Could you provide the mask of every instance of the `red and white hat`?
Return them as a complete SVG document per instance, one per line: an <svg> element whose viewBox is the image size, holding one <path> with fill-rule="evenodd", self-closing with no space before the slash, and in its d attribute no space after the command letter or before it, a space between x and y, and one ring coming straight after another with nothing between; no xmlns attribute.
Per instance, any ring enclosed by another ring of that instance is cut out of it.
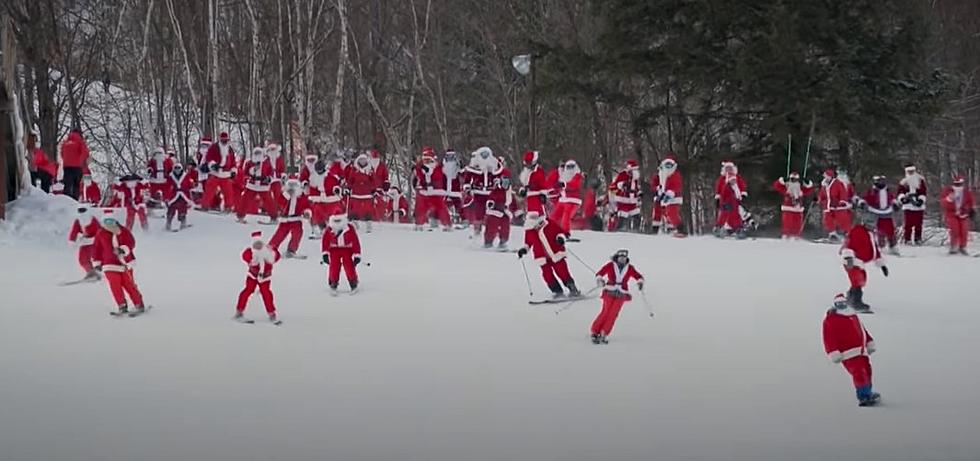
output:
<svg viewBox="0 0 980 461"><path fill-rule="evenodd" d="M369 153L370 157L376 159L380 158L380 151L376 149L373 149L369 151Z"/></svg>
<svg viewBox="0 0 980 461"><path fill-rule="evenodd" d="M308 154L304 156L305 161L310 163L314 162L317 160L317 156L314 154Z"/></svg>
<svg viewBox="0 0 980 461"><path fill-rule="evenodd" d="M422 155L423 157L429 155L434 157L435 155L435 150L430 146L423 146L422 151Z"/></svg>
<svg viewBox="0 0 980 461"><path fill-rule="evenodd" d="M200 138L199 144L207 145L211 145L212 144L212 140L210 136L205 135Z"/></svg>
<svg viewBox="0 0 980 461"><path fill-rule="evenodd" d="M823 173L825 177L832 178L836 176L836 171L832 168L828 168Z"/></svg>
<svg viewBox="0 0 980 461"><path fill-rule="evenodd" d="M219 137L219 141L227 141L231 138L230 137L228 133L223 131L224 132L220 132Z"/></svg>
<svg viewBox="0 0 980 461"><path fill-rule="evenodd" d="M523 153L523 163L526 165L534 165L538 163L539 159L539 152L530 150Z"/></svg>
<svg viewBox="0 0 980 461"><path fill-rule="evenodd" d="M631 171L639 169L638 161L630 159L632 160L627 160L625 164L626 168L627 171Z"/></svg>
<svg viewBox="0 0 980 461"><path fill-rule="evenodd" d="M839 293L834 296L833 304L835 307L840 306L846 306L847 302L847 299L845 295L841 293Z"/></svg>
<svg viewBox="0 0 980 461"><path fill-rule="evenodd" d="M789 174L789 178L792 179L799 179L800 177L799 173L795 171L794 171Z"/></svg>
<svg viewBox="0 0 980 461"><path fill-rule="evenodd" d="M262 241L262 231L260 230L256 230L251 232L251 238L253 242L256 241Z"/></svg>
<svg viewBox="0 0 980 461"><path fill-rule="evenodd" d="M959 174L954 174L953 177L953 185L963 185L965 182L965 177Z"/></svg>

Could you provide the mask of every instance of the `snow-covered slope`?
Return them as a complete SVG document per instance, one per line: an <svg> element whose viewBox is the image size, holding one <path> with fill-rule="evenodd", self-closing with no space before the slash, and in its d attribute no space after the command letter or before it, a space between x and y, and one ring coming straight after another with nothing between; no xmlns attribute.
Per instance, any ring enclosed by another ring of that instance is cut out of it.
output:
<svg viewBox="0 0 980 461"><path fill-rule="evenodd" d="M464 233L415 233L402 226L386 226L363 238L366 266L360 267L364 291L356 296L328 297L316 242L304 241L302 251L314 257L277 265L273 284L284 325L278 328L262 321L261 303L254 297L247 313L260 322L246 326L230 320L245 271L238 258L251 230L224 217L192 213L193 228L181 234L137 234L138 280L154 311L138 319L114 319L107 315L112 303L103 283L57 288L56 280L78 277L73 254L58 235L25 239L22 232L0 232L0 459L9 460L583 460L975 460L980 454L980 409L978 259L945 257L932 248L890 262L891 278L872 273L866 298L879 313L863 317L880 348L873 358L876 384L885 399L883 408L857 408L848 375L823 355L819 328L828 302L847 285L833 246L775 241L728 241L585 233L572 250L594 267L620 246L632 249L634 264L645 273L656 317L649 319L639 299L627 305L607 346L592 346L586 336L599 301L583 301L557 316L553 307L529 307L522 269L514 254L478 251ZM581 286L591 287L591 273L574 259L570 265ZM536 273L531 273L536 295L546 292Z"/></svg>

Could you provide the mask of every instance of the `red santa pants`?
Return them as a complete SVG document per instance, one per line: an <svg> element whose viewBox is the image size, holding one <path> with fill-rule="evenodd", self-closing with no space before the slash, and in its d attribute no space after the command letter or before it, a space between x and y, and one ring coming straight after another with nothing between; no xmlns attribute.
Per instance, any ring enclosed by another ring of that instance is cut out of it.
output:
<svg viewBox="0 0 980 461"><path fill-rule="evenodd" d="M148 227L145 204L134 207L127 207L126 212L126 224L127 229L132 230L136 219L138 217L142 229L145 231Z"/></svg>
<svg viewBox="0 0 980 461"><path fill-rule="evenodd" d="M339 202L328 203L320 202L315 202L311 204L312 215L311 218L311 223L316 226L325 226L330 216L341 212L341 203Z"/></svg>
<svg viewBox="0 0 980 461"><path fill-rule="evenodd" d="M510 217L498 211L504 216L497 216L490 214L485 215L484 240L486 244L492 244L495 239L499 237L501 245L509 240L510 232Z"/></svg>
<svg viewBox="0 0 980 461"><path fill-rule="evenodd" d="M641 211L637 204L629 203L616 203L617 216L621 218L628 218L639 215Z"/></svg>
<svg viewBox="0 0 980 461"><path fill-rule="evenodd" d="M185 200L179 198L174 201L168 204L166 216L169 222L176 215L178 218L178 220L182 220L186 219L186 217L189 205Z"/></svg>
<svg viewBox="0 0 980 461"><path fill-rule="evenodd" d="M869 358L870 357L861 355L843 361L842 364L847 371L852 377L855 388L859 388L872 385L872 370Z"/></svg>
<svg viewBox="0 0 980 461"><path fill-rule="evenodd" d="M106 271L104 275L113 298L117 306L121 306L126 305L126 294L130 299L135 306L143 306L143 301L142 296L135 282L132 269L128 269L122 272L114 271Z"/></svg>
<svg viewBox="0 0 980 461"><path fill-rule="evenodd" d="M416 225L421 225L425 223L430 213L437 218L443 226L450 226L450 220L446 200L444 196L432 195L418 195L416 199L417 200L416 213Z"/></svg>
<svg viewBox="0 0 980 461"><path fill-rule="evenodd" d="M211 175L205 183L204 194L202 201L202 206L209 208L213 207L217 208L216 200L218 192L220 192L224 203L224 208L226 211L234 209L236 204L236 197L233 182L231 178L221 178Z"/></svg>
<svg viewBox="0 0 980 461"><path fill-rule="evenodd" d="M547 285L552 285L561 281L562 283L572 280L567 264L566 260L563 259L556 262L548 261L544 264L541 267L542 276Z"/></svg>
<svg viewBox="0 0 980 461"><path fill-rule="evenodd" d="M952 215L947 215L947 224L949 228L950 242L950 247L956 249L965 249L968 243L969 238L970 224L969 218L963 217L963 218Z"/></svg>
<svg viewBox="0 0 980 461"><path fill-rule="evenodd" d="M608 336L611 332L615 322L623 306L627 300L625 296L621 297L615 297L604 293L602 297L602 308L592 324L591 329L591 334L600 334Z"/></svg>
<svg viewBox="0 0 980 461"><path fill-rule="evenodd" d="M161 200L165 192L168 187L166 183L149 183L149 192L151 197L155 200Z"/></svg>
<svg viewBox="0 0 980 461"><path fill-rule="evenodd" d="M804 214L803 212L789 211L782 211L782 227L781 234L785 237L800 237L802 232L803 218Z"/></svg>
<svg viewBox="0 0 980 461"><path fill-rule="evenodd" d="M844 266L845 271L847 274L851 287L852 288L863 288L866 284L867 278L867 274L864 268L856 266L849 268L846 266Z"/></svg>
<svg viewBox="0 0 980 461"><path fill-rule="evenodd" d="M279 247L284 240L289 236L289 242L287 246L287 250L294 253L298 250L301 242L303 228L302 221L280 221L275 232L269 241L269 245L278 251Z"/></svg>
<svg viewBox="0 0 980 461"><path fill-rule="evenodd" d="M679 228L681 224L680 209L680 204L673 204L663 205L655 204L653 208L653 222L655 226L664 221L663 224L669 228L675 229Z"/></svg>
<svg viewBox="0 0 980 461"><path fill-rule="evenodd" d="M739 203L733 203L731 204L722 204L717 217L716 226L720 228L726 228L730 230L739 230L742 226L742 220L739 211Z"/></svg>
<svg viewBox="0 0 980 461"><path fill-rule="evenodd" d="M370 221L375 220L374 209L374 202L373 198L357 198L351 197L349 203L349 216L351 220Z"/></svg>
<svg viewBox="0 0 980 461"><path fill-rule="evenodd" d="M238 218L240 219L244 218L246 214L257 214L260 207L271 219L277 219L277 209L272 197L270 191L258 191L246 188L242 192L240 201L236 209Z"/></svg>
<svg viewBox="0 0 980 461"><path fill-rule="evenodd" d="M580 206L579 204L567 202L559 202L553 210L549 219L555 222L567 233L569 233L571 229L571 221Z"/></svg>
<svg viewBox="0 0 980 461"><path fill-rule="evenodd" d="M77 255L78 262L80 266L86 273L91 272L93 268L92 263L92 251L95 245L83 245L78 248Z"/></svg>
<svg viewBox="0 0 980 461"><path fill-rule="evenodd" d="M358 276L353 261L353 250L348 248L330 249L329 251L330 258L328 274L328 284L332 286L339 283L341 267L343 269L349 284L354 284L358 283Z"/></svg>
<svg viewBox="0 0 980 461"><path fill-rule="evenodd" d="M244 312L249 299L254 292L258 288L268 314L274 314L276 310L274 302L273 294L271 290L271 280L266 280L261 282L250 276L246 278L245 286L239 295L236 309L238 313Z"/></svg>
<svg viewBox="0 0 980 461"><path fill-rule="evenodd" d="M915 242L922 242L922 230L924 211L910 210L904 210L904 218L903 241L907 243L914 241Z"/></svg>
<svg viewBox="0 0 980 461"><path fill-rule="evenodd" d="M528 195L526 198L526 210L528 213L532 212L536 212L543 216L546 215L545 208L545 203L547 199L546 195Z"/></svg>
<svg viewBox="0 0 980 461"><path fill-rule="evenodd" d="M490 196L486 195L472 194L472 200L469 205L469 209L467 215L470 223L475 226L483 222L486 215L486 205Z"/></svg>
<svg viewBox="0 0 980 461"><path fill-rule="evenodd" d="M281 196L282 192L282 185L281 180L277 179L273 179L270 185L270 193L272 197L277 197Z"/></svg>
<svg viewBox="0 0 980 461"><path fill-rule="evenodd" d="M895 235L895 227L893 218L889 217L878 217L876 224L876 228L877 230L879 247L884 247L886 244L890 247L894 247L897 243L897 239Z"/></svg>
<svg viewBox="0 0 980 461"><path fill-rule="evenodd" d="M847 209L841 210L825 210L823 213L823 222L825 229L828 233L831 233L839 230L840 233L848 233L852 226L852 221L851 210Z"/></svg>

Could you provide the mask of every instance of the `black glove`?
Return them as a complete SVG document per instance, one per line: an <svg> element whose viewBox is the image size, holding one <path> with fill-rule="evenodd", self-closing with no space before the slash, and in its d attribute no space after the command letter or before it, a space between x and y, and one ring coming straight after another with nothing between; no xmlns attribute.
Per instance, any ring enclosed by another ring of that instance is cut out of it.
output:
<svg viewBox="0 0 980 461"><path fill-rule="evenodd" d="M914 201L914 205L917 207L922 207L924 204L924 200L920 197L917 196Z"/></svg>
<svg viewBox="0 0 980 461"><path fill-rule="evenodd" d="M235 171L234 169L230 171L230 174L231 178L235 178L237 174L236 169Z"/></svg>
<svg viewBox="0 0 980 461"><path fill-rule="evenodd" d="M325 264L329 264L329 255L330 254L326 253L322 255L322 263Z"/></svg>
<svg viewBox="0 0 980 461"><path fill-rule="evenodd" d="M892 207L893 210L895 211L899 211L901 208L900 204L897 202L893 202Z"/></svg>
<svg viewBox="0 0 980 461"><path fill-rule="evenodd" d="M887 266L881 266L881 271L885 277L888 277L889 275L889 270Z"/></svg>
<svg viewBox="0 0 980 461"><path fill-rule="evenodd" d="M527 196L527 189L524 187L522 187L518 190L517 195L522 198L523 198Z"/></svg>
<svg viewBox="0 0 980 461"><path fill-rule="evenodd" d="M910 203L910 198L907 196L903 196L900 200L902 204L906 204Z"/></svg>
<svg viewBox="0 0 980 461"><path fill-rule="evenodd" d="M341 195L342 191L342 189L338 186L334 186L332 190L333 194L336 195Z"/></svg>
<svg viewBox="0 0 980 461"><path fill-rule="evenodd" d="M716 209L720 207L720 199L716 198L715 201L715 203Z"/></svg>
<svg viewBox="0 0 980 461"><path fill-rule="evenodd" d="M556 237L556 240L559 245L564 245L565 243L565 237L560 235Z"/></svg>
<svg viewBox="0 0 980 461"><path fill-rule="evenodd" d="M564 189L566 185L565 182L561 181L560 180L557 184L557 187L561 189Z"/></svg>
<svg viewBox="0 0 980 461"><path fill-rule="evenodd" d="M522 246L517 252L518 257L519 259L524 257L527 253L528 252L527 248L523 248Z"/></svg>
<svg viewBox="0 0 980 461"><path fill-rule="evenodd" d="M353 262L355 266L359 265L359 264L361 261L361 257L359 256L354 256L353 258Z"/></svg>
<svg viewBox="0 0 980 461"><path fill-rule="evenodd" d="M862 201L863 202L859 202L858 207L862 210L867 210L868 206L868 204L867 203Z"/></svg>
<svg viewBox="0 0 980 461"><path fill-rule="evenodd" d="M351 190L349 188L345 188L342 190L342 194L345 196L349 196L351 194Z"/></svg>
<svg viewBox="0 0 980 461"><path fill-rule="evenodd" d="M261 184L263 185L267 185L271 184L271 178L269 177L263 177L261 180Z"/></svg>
<svg viewBox="0 0 980 461"><path fill-rule="evenodd" d="M970 219L974 219L976 213L974 209L971 209L968 213L968 215Z"/></svg>

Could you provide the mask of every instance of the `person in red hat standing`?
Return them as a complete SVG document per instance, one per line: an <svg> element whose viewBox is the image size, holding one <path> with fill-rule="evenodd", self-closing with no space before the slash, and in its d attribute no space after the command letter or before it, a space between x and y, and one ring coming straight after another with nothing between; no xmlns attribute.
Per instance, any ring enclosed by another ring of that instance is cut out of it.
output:
<svg viewBox="0 0 980 461"><path fill-rule="evenodd" d="M584 185L584 176L575 160L569 159L560 167L559 176L556 187L559 192L558 202L549 218L555 222L570 236L571 222L573 218L582 204L582 196Z"/></svg>
<svg viewBox="0 0 980 461"><path fill-rule="evenodd" d="M361 247L358 235L353 225L349 223L345 214L335 214L329 219L328 231L324 233L321 244L322 256L322 263L328 266L328 283L332 296L337 294L341 269L345 272L352 294L357 292L359 281L356 266L361 262Z"/></svg>
<svg viewBox="0 0 980 461"><path fill-rule="evenodd" d="M774 183L774 189L783 196L781 208L782 216L782 223L781 234L783 239L800 239L802 234L804 211L804 200L806 196L813 192L814 188L812 181L801 182L800 175L796 172L791 172L787 180L781 177Z"/></svg>
<svg viewBox="0 0 980 461"><path fill-rule="evenodd" d="M285 187L277 198L280 216L275 233L268 243L270 247L278 251L281 244L288 235L290 239L284 257L289 258L305 259L307 257L296 255L302 239L303 219L312 217L311 205L306 194L303 193L301 184L297 177L291 176L285 183Z"/></svg>
<svg viewBox="0 0 980 461"><path fill-rule="evenodd" d="M82 177L82 181L80 189L79 202L82 203L94 206L99 206L102 201L102 196L100 187L92 178L90 174L84 174Z"/></svg>
<svg viewBox="0 0 980 461"><path fill-rule="evenodd" d="M652 223L655 235L661 228L665 232L680 237L685 235L682 231L682 222L680 214L680 208L683 203L683 182L675 157L668 154L660 164L656 173L651 176L650 183L651 191L654 195Z"/></svg>
<svg viewBox="0 0 980 461"><path fill-rule="evenodd" d="M851 211L852 207L849 181L839 178L835 170L827 169L824 174L818 199L823 211L823 223L830 241L839 241L842 234L847 234L852 225L852 218Z"/></svg>
<svg viewBox="0 0 980 461"><path fill-rule="evenodd" d="M638 162L634 160L628 160L625 164L625 168L616 177L610 185L611 199L616 208L616 229L621 231L624 227L634 231L640 231L641 207L641 199L643 192L641 182L641 174Z"/></svg>
<svg viewBox="0 0 980 461"><path fill-rule="evenodd" d="M884 248L887 244L890 254L898 255L897 242L893 214L901 209L894 193L887 186L886 177L877 174L873 179L873 185L864 195L856 200L860 208L872 214L876 220L876 231L879 248Z"/></svg>
<svg viewBox="0 0 980 461"><path fill-rule="evenodd" d="M143 297L135 282L133 268L136 244L134 236L126 227L121 226L113 214L113 210L107 208L101 222L102 228L96 235L93 242L92 257L95 267L103 273L118 310L112 315L139 315L145 311L145 307ZM127 295L135 307L135 311L130 314L128 310Z"/></svg>
<svg viewBox="0 0 980 461"><path fill-rule="evenodd" d="M965 187L965 180L963 176L955 175L952 184L944 189L941 196L941 202L949 229L950 245L949 253L968 255L967 248L969 239L970 223L975 214L975 207L974 197L971 191Z"/></svg>
<svg viewBox="0 0 980 461"><path fill-rule="evenodd" d="M423 150L421 161L416 165L413 181L416 192L416 202L415 213L416 221L415 230L421 230L427 218L431 215L438 219L446 232L452 230L446 200L446 192L447 182L441 166L436 158L434 150L430 147L426 146Z"/></svg>
<svg viewBox="0 0 980 461"><path fill-rule="evenodd" d="M880 394L874 392L872 382L872 370L869 356L875 352L874 340L862 324L856 312L849 304L843 294L837 294L834 299L833 306L829 309L823 322L822 333L825 350L830 360L834 363L841 363L851 376L855 388L859 406L872 406L878 404L880 400Z"/></svg>
<svg viewBox="0 0 980 461"><path fill-rule="evenodd" d="M262 147L255 147L252 152L251 156L242 166L242 177L244 181L243 190L236 210L238 222L244 222L246 214L259 212L260 207L274 222L278 216L276 202L271 193L270 188L274 175L274 167Z"/></svg>
<svg viewBox="0 0 980 461"><path fill-rule="evenodd" d="M366 152L358 155L346 172L346 182L349 194L348 218L356 222L365 221L367 233L372 231L372 222L376 220L375 211L375 199L380 190L381 184L376 183L377 177L373 168L370 157Z"/></svg>
<svg viewBox="0 0 980 461"><path fill-rule="evenodd" d="M548 198L548 193L551 188L548 183L547 174L539 162L540 160L538 151L528 151L524 153L523 159L524 167L520 174L519 178L522 186L518 193L520 196L525 198L526 213L535 212L543 216L546 214L546 205Z"/></svg>
<svg viewBox="0 0 980 461"><path fill-rule="evenodd" d="M483 205L485 207L483 228L484 248L491 248L495 240L498 240L498 250L506 250L510 235L511 220L517 207L511 187L511 172L499 162L499 169L494 172L491 181L492 186Z"/></svg>
<svg viewBox="0 0 980 461"><path fill-rule="evenodd" d="M164 193L167 187L167 178L171 173L174 164L173 159L167 156L164 147L157 147L154 151L147 163L149 190L150 197L155 201L162 201Z"/></svg>
<svg viewBox="0 0 980 461"><path fill-rule="evenodd" d="M167 206L165 230L175 232L187 228L187 213L192 204L192 190L197 186L197 169L185 169L182 164L176 163L168 176L163 195L163 200ZM179 228L173 229L173 220L175 216L178 220Z"/></svg>
<svg viewBox="0 0 980 461"><path fill-rule="evenodd" d="M205 164L208 170L208 179L205 185L204 195L202 199L202 208L206 210L213 208L218 193L220 192L224 206L224 212L230 212L235 209L237 202L237 197L235 196L233 179L236 173L236 154L230 143L230 138L227 132L221 132L219 136L219 143L210 145L205 156Z"/></svg>
<svg viewBox="0 0 980 461"><path fill-rule="evenodd" d="M277 143L269 141L265 147L265 152L272 168L272 173L270 183L270 192L273 199L280 196L282 192L282 182L286 175L286 165L284 156L282 154L282 147Z"/></svg>
<svg viewBox="0 0 980 461"><path fill-rule="evenodd" d="M278 318L271 286L272 272L274 264L280 260L280 253L263 242L261 231L253 231L251 235L252 241L251 245L243 250L241 258L248 268L245 286L238 297L234 319L244 323L253 323L253 321L244 317L244 311L252 294L258 289L264 303L269 320L277 325L282 323Z"/></svg>
<svg viewBox="0 0 980 461"><path fill-rule="evenodd" d="M922 241L922 228L927 190L927 185L925 179L917 170L914 164L906 164L905 169L905 177L900 181L898 189L898 199L902 206L904 218L903 223L903 243L920 245Z"/></svg>
<svg viewBox="0 0 980 461"><path fill-rule="evenodd" d="M744 238L745 234L742 217L742 203L748 196L747 186L740 174L736 165L731 161L722 162L722 168L715 186L715 197L718 213L716 222L715 235L719 237L724 237L734 233L740 238Z"/></svg>

